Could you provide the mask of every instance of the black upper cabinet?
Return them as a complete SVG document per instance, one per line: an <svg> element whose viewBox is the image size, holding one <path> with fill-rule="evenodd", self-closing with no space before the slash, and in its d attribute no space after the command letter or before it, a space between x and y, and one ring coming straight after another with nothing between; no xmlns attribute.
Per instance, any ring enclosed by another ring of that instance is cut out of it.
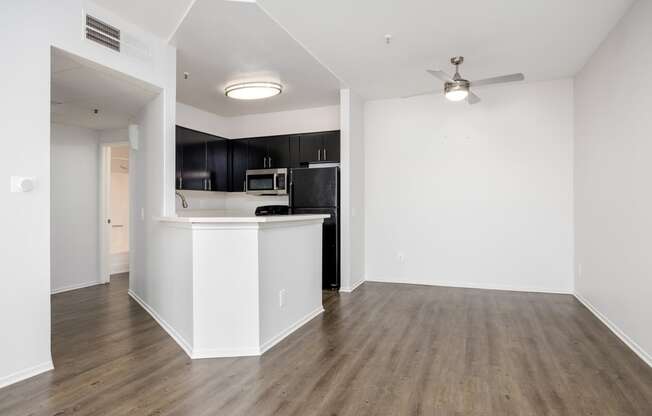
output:
<svg viewBox="0 0 652 416"><path fill-rule="evenodd" d="M323 134L323 150L321 154L322 158L321 161L336 162L340 162L340 131L331 131Z"/></svg>
<svg viewBox="0 0 652 416"><path fill-rule="evenodd" d="M207 154L209 178L206 186L208 191L220 191L224 192L228 191L228 144L226 139L221 140L215 140L207 142Z"/></svg>
<svg viewBox="0 0 652 416"><path fill-rule="evenodd" d="M267 138L257 138L253 139L248 139L248 169L262 169L267 168Z"/></svg>
<svg viewBox="0 0 652 416"><path fill-rule="evenodd" d="M309 163L318 162L340 162L340 131L330 131L328 132L309 133L298 135L300 153L299 162L304 165Z"/></svg>
<svg viewBox="0 0 652 416"><path fill-rule="evenodd" d="M288 136L277 136L273 137L264 137L247 139L249 148L248 155L248 169L254 169L281 168L289 167L290 163L290 144Z"/></svg>
<svg viewBox="0 0 652 416"><path fill-rule="evenodd" d="M289 168L300 167L315 162L340 162L340 131L334 131L242 139L229 140L183 127L176 126L176 189L188 190L221 191L243 192L247 169Z"/></svg>
<svg viewBox="0 0 652 416"><path fill-rule="evenodd" d="M194 190L206 190L206 180L208 179L209 175L207 167L206 148L206 142L201 143L192 143L183 145L182 150L182 174L181 189Z"/></svg>
<svg viewBox="0 0 652 416"><path fill-rule="evenodd" d="M228 191L228 147L226 139L178 126L176 130L177 178L177 189L189 190Z"/></svg>
<svg viewBox="0 0 652 416"><path fill-rule="evenodd" d="M267 150L268 162L267 164L268 168L286 168L290 166L290 151L289 136L278 136L267 139Z"/></svg>
<svg viewBox="0 0 652 416"><path fill-rule="evenodd" d="M234 192L244 192L245 190L246 171L248 167L248 140L237 139L239 140L229 140L229 170L230 176L229 191Z"/></svg>
<svg viewBox="0 0 652 416"><path fill-rule="evenodd" d="M306 164L312 162L321 160L321 156L323 145L323 133L311 133L300 135L300 164Z"/></svg>

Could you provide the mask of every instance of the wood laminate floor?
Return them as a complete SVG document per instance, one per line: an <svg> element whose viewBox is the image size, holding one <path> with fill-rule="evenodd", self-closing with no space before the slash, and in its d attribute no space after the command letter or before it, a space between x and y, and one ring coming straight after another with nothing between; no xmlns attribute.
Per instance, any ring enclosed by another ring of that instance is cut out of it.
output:
<svg viewBox="0 0 652 416"><path fill-rule="evenodd" d="M316 318L264 355L252 358L191 360L139 305L127 297L127 276L114 277L111 283L52 296L54 370L0 390L0 415L360 415L601 415L652 416L652 371L586 309L570 296L374 283L367 282L351 294L325 293L325 314Z"/></svg>

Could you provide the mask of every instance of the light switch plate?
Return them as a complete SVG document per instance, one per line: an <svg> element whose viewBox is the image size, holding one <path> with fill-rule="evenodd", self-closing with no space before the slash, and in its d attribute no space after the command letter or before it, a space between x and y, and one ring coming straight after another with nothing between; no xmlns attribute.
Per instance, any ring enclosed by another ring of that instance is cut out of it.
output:
<svg viewBox="0 0 652 416"><path fill-rule="evenodd" d="M33 177L11 176L10 181L10 191L13 193L22 193L29 192L33 190L35 186L35 178Z"/></svg>

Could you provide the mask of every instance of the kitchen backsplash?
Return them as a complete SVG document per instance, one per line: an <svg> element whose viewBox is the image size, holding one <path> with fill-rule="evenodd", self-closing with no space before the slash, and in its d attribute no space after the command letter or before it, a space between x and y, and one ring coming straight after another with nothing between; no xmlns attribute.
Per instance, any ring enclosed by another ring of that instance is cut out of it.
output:
<svg viewBox="0 0 652 416"><path fill-rule="evenodd" d="M264 205L288 205L289 200L287 195L279 196L262 196L250 195L243 192L215 192L193 191L180 191L186 199L189 205L189 209L194 210L199 209L237 211L241 211L253 214L256 207ZM178 212L183 211L179 198L176 199L176 209Z"/></svg>

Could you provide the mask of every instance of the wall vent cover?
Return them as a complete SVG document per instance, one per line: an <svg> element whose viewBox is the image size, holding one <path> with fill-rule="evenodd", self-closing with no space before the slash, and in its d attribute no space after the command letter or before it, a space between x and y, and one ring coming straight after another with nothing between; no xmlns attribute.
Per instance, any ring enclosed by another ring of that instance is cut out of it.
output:
<svg viewBox="0 0 652 416"><path fill-rule="evenodd" d="M85 31L86 35L86 39L93 41L113 50L120 52L120 37L121 35L120 30L94 17L87 14L86 17L86 26Z"/></svg>

